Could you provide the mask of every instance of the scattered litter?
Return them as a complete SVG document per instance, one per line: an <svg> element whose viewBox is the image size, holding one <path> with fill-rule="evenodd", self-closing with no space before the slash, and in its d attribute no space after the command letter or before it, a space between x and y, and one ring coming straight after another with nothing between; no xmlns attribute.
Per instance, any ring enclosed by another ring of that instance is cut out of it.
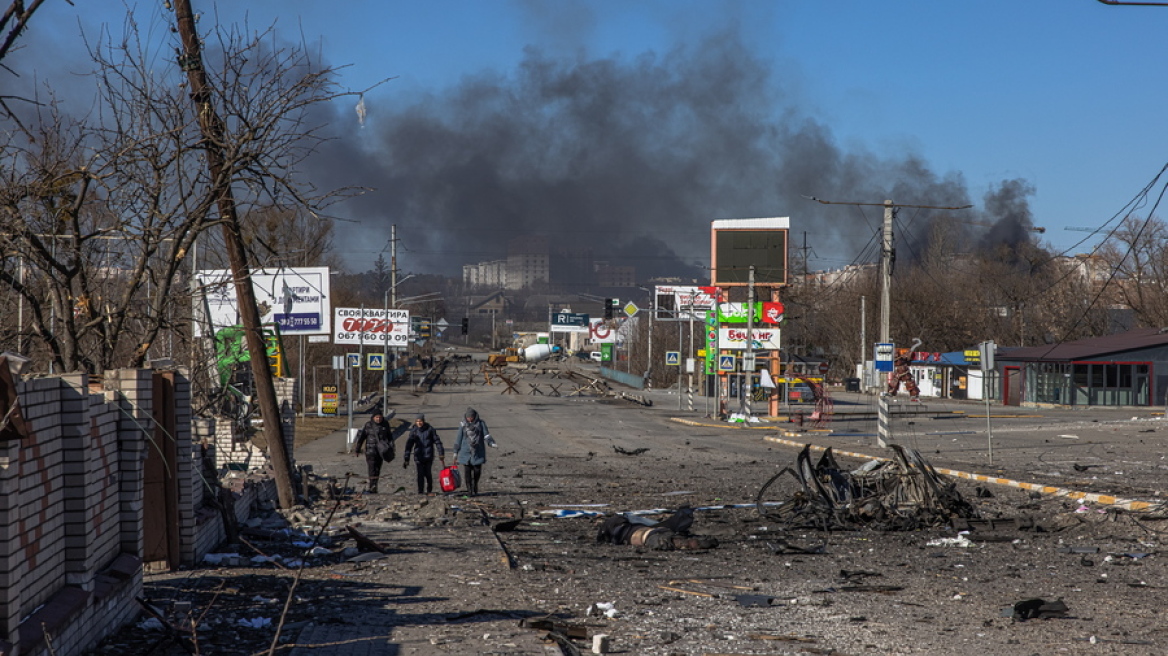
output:
<svg viewBox="0 0 1168 656"><path fill-rule="evenodd" d="M1077 508L1074 512L1080 514L1090 512L1091 510L1088 506L1084 505L1082 505Z"/></svg>
<svg viewBox="0 0 1168 656"><path fill-rule="evenodd" d="M554 508L597 508L608 507L609 504L599 503L593 504L549 504L549 507Z"/></svg>
<svg viewBox="0 0 1168 656"><path fill-rule="evenodd" d="M961 531L957 537L949 538L937 538L926 543L926 546L946 546L966 548L974 546L973 541L969 540L967 531Z"/></svg>
<svg viewBox="0 0 1168 656"><path fill-rule="evenodd" d="M308 555L315 556L322 556L331 555L332 551L325 547L320 546L316 546L310 550Z"/></svg>
<svg viewBox="0 0 1168 656"><path fill-rule="evenodd" d="M151 617L144 620L137 625L140 629L151 631L158 631L164 629L164 625L159 619Z"/></svg>
<svg viewBox="0 0 1168 656"><path fill-rule="evenodd" d="M610 619L620 616L620 612L615 608L615 602L598 602L589 606L586 613L589 617L602 615Z"/></svg>
<svg viewBox="0 0 1168 656"><path fill-rule="evenodd" d="M1057 437L1065 439L1079 439L1079 436L1075 435L1066 434L1062 434L1057 436Z"/></svg>
<svg viewBox="0 0 1168 656"><path fill-rule="evenodd" d="M238 559L242 557L236 553L209 553L203 556L203 562L204 562L210 565L218 565L228 560Z"/></svg>
<svg viewBox="0 0 1168 656"><path fill-rule="evenodd" d="M238 624L245 627L257 629L270 627L273 621L269 618L260 617L251 619L244 618L238 619Z"/></svg>
<svg viewBox="0 0 1168 656"><path fill-rule="evenodd" d="M1057 549L1058 553L1073 554L1090 554L1099 553L1099 547L1095 546L1064 546Z"/></svg>
<svg viewBox="0 0 1168 656"><path fill-rule="evenodd" d="M603 513L596 511L572 510L564 509L557 510L541 511L540 515L561 518L596 517L603 516Z"/></svg>

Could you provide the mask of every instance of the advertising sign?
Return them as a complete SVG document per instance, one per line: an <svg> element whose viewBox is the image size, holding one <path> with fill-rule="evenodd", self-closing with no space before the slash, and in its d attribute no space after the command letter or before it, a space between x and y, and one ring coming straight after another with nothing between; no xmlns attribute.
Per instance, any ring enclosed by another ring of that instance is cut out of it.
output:
<svg viewBox="0 0 1168 656"><path fill-rule="evenodd" d="M754 322L776 324L781 322L784 317L784 306L779 302L755 302L754 307ZM747 309L748 303L722 303L717 306L717 320L723 323L748 323Z"/></svg>
<svg viewBox="0 0 1168 656"><path fill-rule="evenodd" d="M570 333L574 332L583 333L589 333L591 325L589 315L585 313L574 313L563 311L561 312L553 313L550 327L550 331L561 333Z"/></svg>
<svg viewBox="0 0 1168 656"><path fill-rule="evenodd" d="M691 319L699 321L704 319L706 315L714 307L714 297L697 286L655 286L655 306L657 310L656 319L662 321L671 321L676 320L687 321Z"/></svg>
<svg viewBox="0 0 1168 656"><path fill-rule="evenodd" d="M335 308L333 319L333 344L352 345L363 344L373 346L407 347L410 339L410 315L408 310L375 308Z"/></svg>
<svg viewBox="0 0 1168 656"><path fill-rule="evenodd" d="M257 269L251 273L252 286L263 323L276 323L282 335L328 335L331 331L329 310L329 267L297 267L277 269ZM241 323L233 278L230 270L206 270L195 273L204 295L204 308L208 314L207 319L215 330ZM196 322L196 328L201 331L204 327Z"/></svg>
<svg viewBox="0 0 1168 656"><path fill-rule="evenodd" d="M718 347L725 350L747 350L747 329L740 327L724 327L719 329L718 336ZM780 348L780 328L760 328L756 327L752 332L753 350L776 350Z"/></svg>
<svg viewBox="0 0 1168 656"><path fill-rule="evenodd" d="M589 323L589 341L593 343L617 343L617 331L606 323L603 319L592 319Z"/></svg>

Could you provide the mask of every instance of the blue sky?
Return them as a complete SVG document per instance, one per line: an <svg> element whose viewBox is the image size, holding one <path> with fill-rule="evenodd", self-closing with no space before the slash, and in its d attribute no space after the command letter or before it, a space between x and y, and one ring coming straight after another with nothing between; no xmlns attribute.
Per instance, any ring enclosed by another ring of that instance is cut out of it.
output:
<svg viewBox="0 0 1168 656"><path fill-rule="evenodd" d="M756 97L737 91L732 108L765 127L808 126L840 156L861 155L877 168L911 158L937 177L956 181L980 210L986 193L1007 180L1023 179L1034 188L1028 198L1031 224L1047 228L1041 239L1059 251L1086 252L1098 239L1076 246L1087 234L1063 228L1101 225L1122 209L1168 161L1168 131L1160 129L1168 86L1162 79L1163 47L1168 41L1168 7L1110 7L1094 0L985 0L970 2L840 0L788 2L640 1L358 1L334 3L264 0L216 3L194 0L204 32L215 22L248 22L254 30L273 23L280 38L313 42L332 65L345 65L339 80L348 89L362 89L386 77L396 77L367 96L372 126L404 117L424 99L437 112L460 97L458 90L493 79L514 85L536 51L545 63L611 62L632 70L640 58L653 57L663 71L695 69L669 65L669 53L684 50L692 64L714 34L733 40L766 75ZM699 216L791 216L794 239L804 230L817 256L811 268L831 268L855 260L864 242L840 237L836 215L788 193L771 197L757 186L738 191L754 199L727 198L729 188L712 184L724 197L683 203L702 208L674 231L657 220L645 234L666 243L687 260L703 247ZM388 238L388 223L399 223L408 265L422 272L433 260L490 259L488 251L453 250L447 240L417 237L432 200L419 198L380 217L359 205L338 210L366 223L360 232L344 236L337 246L358 259L371 257L368 243ZM77 8L51 0L26 43L40 75L48 79L71 67L55 58L75 47L77 33L105 21L118 31L126 8L113 2L96 9L82 0ZM162 2L130 6L140 23L151 27L159 44L168 39ZM881 202L896 182L884 176L871 184L852 187L878 197L835 197L831 200ZM824 199L850 188L838 183L817 189L815 174L807 174L795 187ZM667 198L679 177L665 177L635 194ZM853 209L837 208L840 224L868 230L873 214L858 220ZM417 184L397 169L387 169L388 190ZM765 170L795 177L796 160ZM894 198L899 203L937 203L936 198ZM356 116L350 107L337 110L338 123Z"/></svg>

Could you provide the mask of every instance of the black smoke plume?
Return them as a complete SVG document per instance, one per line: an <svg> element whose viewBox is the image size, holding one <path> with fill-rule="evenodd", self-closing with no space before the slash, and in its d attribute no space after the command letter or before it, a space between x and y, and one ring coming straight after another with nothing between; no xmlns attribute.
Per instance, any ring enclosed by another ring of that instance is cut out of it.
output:
<svg viewBox="0 0 1168 656"><path fill-rule="evenodd" d="M793 242L806 233L817 254L846 262L857 257L879 229L881 209L818 204L804 196L841 201L953 206L969 204L969 192L960 173L937 174L915 154L879 154L840 148L829 127L802 109L802 100L786 92L782 73L748 50L732 30L664 53L625 58L554 58L531 48L514 72L484 71L446 89L409 94L390 83L366 100L370 118L360 128L350 105L337 112L338 137L315 158L313 177L319 186L364 185L376 190L346 204L343 213L362 222L359 228L342 226L337 247L368 252L386 244L392 223L398 225L402 268L457 275L462 264L504 258L509 240L522 235L547 235L553 252L561 249L613 264L635 266L640 282L659 275L708 280L709 228L712 219L790 216ZM1001 214L923 212L911 229L923 240L937 215L999 224L989 241L1029 237L1011 227L1028 222L1025 182L1009 182L985 211Z"/></svg>

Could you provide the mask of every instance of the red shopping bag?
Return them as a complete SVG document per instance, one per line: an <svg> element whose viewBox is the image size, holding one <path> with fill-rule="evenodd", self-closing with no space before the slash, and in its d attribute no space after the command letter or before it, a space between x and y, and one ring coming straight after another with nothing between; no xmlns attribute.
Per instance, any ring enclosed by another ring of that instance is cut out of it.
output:
<svg viewBox="0 0 1168 656"><path fill-rule="evenodd" d="M452 492L458 489L461 485L460 474L457 465L452 465L441 470L440 475L440 486L443 492Z"/></svg>

